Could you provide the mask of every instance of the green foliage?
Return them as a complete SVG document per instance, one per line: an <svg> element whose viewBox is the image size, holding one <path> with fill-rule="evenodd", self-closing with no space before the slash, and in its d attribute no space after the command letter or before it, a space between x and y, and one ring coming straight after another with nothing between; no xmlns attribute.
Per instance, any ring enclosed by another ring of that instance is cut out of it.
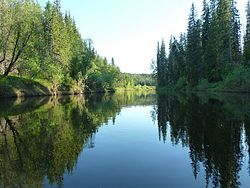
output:
<svg viewBox="0 0 250 188"><path fill-rule="evenodd" d="M81 36L74 20L71 16L69 12L62 14L60 1L56 0L52 4L49 0L43 10L38 3L32 0L23 1L19 0L5 0L0 2L0 73L6 77L10 74L35 80L37 79L44 80L51 83L53 92L60 90L66 91L81 92L85 89L89 91L98 91L113 90L117 85L121 73L116 66L113 57L110 64L105 58L99 56L92 45L92 40L83 40Z"/></svg>
<svg viewBox="0 0 250 188"><path fill-rule="evenodd" d="M211 86L208 81L207 79L201 79L197 86L193 89L195 90L202 91L206 91L210 88L208 87Z"/></svg>
<svg viewBox="0 0 250 188"><path fill-rule="evenodd" d="M127 73L123 73L121 79L120 77L120 81L119 85L124 87L131 86L156 86L157 82L155 78L152 75L148 74L135 74Z"/></svg>
<svg viewBox="0 0 250 188"><path fill-rule="evenodd" d="M230 87L240 91L248 91L248 86L246 85L247 75L249 70L245 69L244 73L238 66L243 64L248 65L249 57L249 39L250 25L249 18L250 13L249 2L247 6L247 21L246 34L244 37L244 46L243 55L242 57L241 40L241 28L239 12L236 5L236 0L214 0L209 2L209 5L206 0L203 0L202 20L196 18L196 13L194 5L192 5L188 21L187 35L181 35L179 40L173 37L171 37L168 57L165 53L162 53L161 49L164 49L164 42L160 47L158 42L156 62L153 68L153 72L157 79L159 86L168 88L184 90L211 90L232 90ZM165 61L162 61L161 53L163 54ZM183 82L182 78L186 78L185 83ZM237 83L239 84L237 88Z"/></svg>
<svg viewBox="0 0 250 188"><path fill-rule="evenodd" d="M166 85L167 79L166 81L167 75L166 77L166 72L168 68L166 53L165 44L164 40L162 40L161 45L158 43L157 50L157 58L156 62L157 66L156 68L158 85L163 86L165 83Z"/></svg>
<svg viewBox="0 0 250 188"><path fill-rule="evenodd" d="M189 18L188 26L187 39L186 57L185 55L186 62L187 78L187 79L190 85L192 86L196 85L201 78L201 77L203 73L203 67L201 39L200 20L197 20L196 16L196 12L193 4L192 3L191 12Z"/></svg>
<svg viewBox="0 0 250 188"><path fill-rule="evenodd" d="M233 70L228 72L223 80L219 82L213 83L209 83L207 79L202 79L197 86L194 87L193 90L198 91L212 91L210 92L217 91L237 92L250 92L250 69L247 67L242 65L238 65L233 68Z"/></svg>
<svg viewBox="0 0 250 188"><path fill-rule="evenodd" d="M245 65L250 66L250 3L248 0L247 9L246 7L247 18L246 33L244 37L244 44L243 57L243 61Z"/></svg>
<svg viewBox="0 0 250 188"><path fill-rule="evenodd" d="M105 59L99 58L101 57L96 57L91 63L91 67L88 71L87 73L87 77L86 81L87 89L93 90L98 91L96 90L103 91L110 90L114 90L117 84L116 81L118 80L120 72L118 68L111 64L112 65L106 63Z"/></svg>
<svg viewBox="0 0 250 188"><path fill-rule="evenodd" d="M180 90L185 89L186 85L187 87L187 83L188 83L186 78L185 77L181 77L181 79L180 77L176 84L174 88L177 90Z"/></svg>
<svg viewBox="0 0 250 188"><path fill-rule="evenodd" d="M50 94L49 85L45 85L45 83L42 83L28 79L11 76L11 77L0 78L0 97L9 97L22 96L24 95L29 96L44 95L48 95Z"/></svg>
<svg viewBox="0 0 250 188"><path fill-rule="evenodd" d="M250 68L243 66L240 65L235 68L234 69L233 71L229 73L223 81L222 89L226 91L231 91L246 92L250 92Z"/></svg>

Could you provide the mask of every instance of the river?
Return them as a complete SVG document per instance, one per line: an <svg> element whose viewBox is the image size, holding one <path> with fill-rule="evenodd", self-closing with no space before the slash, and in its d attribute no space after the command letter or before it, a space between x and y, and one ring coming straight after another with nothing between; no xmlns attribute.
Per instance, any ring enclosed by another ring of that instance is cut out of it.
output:
<svg viewBox="0 0 250 188"><path fill-rule="evenodd" d="M123 93L100 95L57 97L18 99L0 99L0 187L60 187L113 188L150 188L183 187L250 187L250 164L249 160L250 146L250 95L222 94L160 94L141 92L127 92Z"/></svg>

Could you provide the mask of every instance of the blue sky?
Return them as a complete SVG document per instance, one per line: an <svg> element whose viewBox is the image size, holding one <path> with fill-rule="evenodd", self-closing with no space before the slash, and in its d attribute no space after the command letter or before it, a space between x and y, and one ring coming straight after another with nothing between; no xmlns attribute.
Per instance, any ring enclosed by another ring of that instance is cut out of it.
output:
<svg viewBox="0 0 250 188"><path fill-rule="evenodd" d="M99 54L110 59L114 57L116 65L118 65L123 72L140 73L150 73L150 66L151 60L155 57L157 40L158 41L164 38L167 44L171 35L177 36L182 32L186 32L187 22L189 12L192 2L195 4L198 14L200 13L202 0L61 0L62 10L64 11L69 10L75 19L83 38L92 38L95 47ZM245 7L248 0L238 0L238 6L240 10L241 17L245 19ZM39 0L43 6L47 0Z"/></svg>

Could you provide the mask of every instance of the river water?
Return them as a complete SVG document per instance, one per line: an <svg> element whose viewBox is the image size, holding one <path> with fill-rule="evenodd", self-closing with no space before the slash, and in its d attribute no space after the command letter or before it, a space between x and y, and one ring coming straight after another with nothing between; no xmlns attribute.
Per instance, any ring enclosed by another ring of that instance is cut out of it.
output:
<svg viewBox="0 0 250 188"><path fill-rule="evenodd" d="M13 100L0 99L0 187L66 187L107 188L128 188L205 187L250 187L250 164L249 160L250 132L250 96L246 95L224 94L207 95L203 94L160 94L141 92L130 92L106 95L77 96L54 98L34 98Z"/></svg>

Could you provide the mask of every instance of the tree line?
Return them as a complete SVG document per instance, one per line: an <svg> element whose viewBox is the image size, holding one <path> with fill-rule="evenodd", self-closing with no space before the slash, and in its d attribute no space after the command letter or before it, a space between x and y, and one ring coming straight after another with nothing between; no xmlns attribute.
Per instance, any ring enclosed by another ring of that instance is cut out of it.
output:
<svg viewBox="0 0 250 188"><path fill-rule="evenodd" d="M244 41L241 41L242 37L242 26L240 22L240 17L236 0L203 0L203 6L201 18L197 18L197 13L194 4L192 4L189 16L188 23L187 33L181 34L179 38L171 37L169 45L169 54L166 53L166 45L164 41L158 42L156 60L152 61L152 66L154 75L157 79L159 86L177 86L181 88L188 86L193 87L203 83L217 83L226 79L236 72L242 71L249 76L250 58L250 2L248 2L246 8L247 20L244 37Z"/></svg>
<svg viewBox="0 0 250 188"><path fill-rule="evenodd" d="M54 89L67 89L70 87L84 88L90 90L101 90L114 88L118 82L120 72L119 68L115 66L114 59L109 62L106 58L101 57L96 51L91 40L85 40L82 38L75 21L69 12L62 13L60 0L55 0L52 4L49 0L43 9L36 0L0 0L0 76L5 77L12 75L34 79L39 79L47 81L52 84Z"/></svg>

